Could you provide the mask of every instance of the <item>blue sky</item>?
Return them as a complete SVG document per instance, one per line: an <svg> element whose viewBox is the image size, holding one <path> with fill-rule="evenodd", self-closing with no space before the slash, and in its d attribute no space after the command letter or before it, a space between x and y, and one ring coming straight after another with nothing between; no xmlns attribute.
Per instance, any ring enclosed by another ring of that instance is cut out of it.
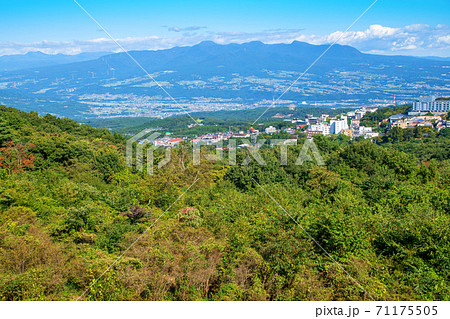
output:
<svg viewBox="0 0 450 319"><path fill-rule="evenodd" d="M231 0L218 2L198 0L187 1L95 0L77 0L89 12L116 38L120 39L127 49L157 49L180 45L191 45L207 39L222 43L260 40L267 43L288 42L296 39L318 44L327 43L336 38L336 32L345 30L374 0L359 0L275 1ZM342 43L352 45L365 52L389 54L434 55L449 56L450 41L449 32L450 0L379 0L343 38ZM117 50L111 43L105 40L106 36L98 27L72 0L2 1L0 3L1 12L0 41L0 54L11 54L39 50L49 53L76 53L86 51Z"/></svg>

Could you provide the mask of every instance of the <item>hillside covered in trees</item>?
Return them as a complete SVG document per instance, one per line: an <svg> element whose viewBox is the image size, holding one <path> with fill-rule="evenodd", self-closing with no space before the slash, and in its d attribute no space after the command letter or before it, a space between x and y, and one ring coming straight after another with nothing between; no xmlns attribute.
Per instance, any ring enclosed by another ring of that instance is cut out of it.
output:
<svg viewBox="0 0 450 319"><path fill-rule="evenodd" d="M268 165L262 166L253 161L248 165L229 166L228 161L210 162L203 158L200 165L193 165L191 145L185 144L173 149L171 162L151 176L125 166L125 140L121 135L47 115L43 117L0 106L0 300L167 300L448 300L450 296L450 135L447 130L432 134L413 134L407 139L380 140L378 144L363 140L352 141L343 136L313 138L327 165L319 166L312 162L294 165L304 141L299 138L298 145L289 147L288 165L280 166L280 148L265 147L260 153ZM239 150L236 163L243 163L247 150Z"/></svg>

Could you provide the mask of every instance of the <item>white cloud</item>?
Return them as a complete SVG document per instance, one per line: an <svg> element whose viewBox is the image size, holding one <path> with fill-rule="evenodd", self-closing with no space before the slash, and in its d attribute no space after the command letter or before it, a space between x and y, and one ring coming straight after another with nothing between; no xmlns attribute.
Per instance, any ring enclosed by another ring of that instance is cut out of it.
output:
<svg viewBox="0 0 450 319"><path fill-rule="evenodd" d="M444 43L445 44L450 45L450 35L448 35L444 36L438 37L437 41L440 43Z"/></svg>
<svg viewBox="0 0 450 319"><path fill-rule="evenodd" d="M189 31L197 31L202 29L206 29L206 27L204 26L193 26L183 27L171 26L173 27L168 27L168 31L176 32Z"/></svg>
<svg viewBox="0 0 450 319"><path fill-rule="evenodd" d="M337 40L339 44L354 45L359 43L363 43L367 41L392 37L401 33L401 29L398 28L384 27L380 25L372 25L364 31L349 31L345 32L337 31L331 34L326 37L327 41L332 43Z"/></svg>
<svg viewBox="0 0 450 319"><path fill-rule="evenodd" d="M203 30L207 27L196 26L182 27L165 27L174 32L174 36L164 37L155 36L122 38L117 41L128 50L148 50L165 49L177 46L193 45L205 40L210 40L221 44L234 43L242 43L252 41L261 41L268 44L277 43L289 43L295 40L316 44L327 44L336 41L340 44L353 46L364 52L384 54L428 55L449 56L450 48L450 26L441 24L433 26L422 24L416 24L398 28L379 25L372 25L365 30L359 31L338 31L325 35L317 35L305 34L303 29L277 29L251 33L245 32L215 32ZM40 51L50 54L62 53L67 54L76 54L82 52L102 51L119 52L120 50L111 39L103 37L96 39L81 41L44 41L33 43L26 43L0 42L0 55L9 54L22 54L32 51Z"/></svg>
<svg viewBox="0 0 450 319"><path fill-rule="evenodd" d="M404 54L433 55L431 54L444 55L448 55L449 43L446 43L446 39L450 30L449 26L440 25L433 28L427 25L416 24L398 28L394 28L377 25L372 25L364 31L349 31L344 33L339 31L331 34L327 38L328 42L332 42L341 37L338 43L354 46L362 51L373 52L375 51L386 54L393 53L399 53L399 51Z"/></svg>

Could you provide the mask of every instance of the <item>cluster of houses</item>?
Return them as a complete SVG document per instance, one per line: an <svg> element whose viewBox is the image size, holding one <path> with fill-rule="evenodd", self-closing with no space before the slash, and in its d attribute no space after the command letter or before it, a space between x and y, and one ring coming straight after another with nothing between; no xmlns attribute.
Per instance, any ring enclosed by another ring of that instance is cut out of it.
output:
<svg viewBox="0 0 450 319"><path fill-rule="evenodd" d="M389 128L399 127L403 129L407 128L424 127L436 128L439 131L444 128L450 128L450 122L443 120L441 116L433 114L434 115L417 115L419 116L404 114L396 114L383 121L388 122Z"/></svg>
<svg viewBox="0 0 450 319"><path fill-rule="evenodd" d="M140 140L139 143L150 143L156 146L169 147L174 147L185 141L189 142L193 144L200 143L204 145L215 144L233 138L248 138L254 135L260 134L258 130L254 130L254 132L250 131L248 132L241 131L237 133L236 132L214 133L208 133L197 137L190 140L187 138L173 138L169 136L165 136L161 138L151 141L147 139Z"/></svg>
<svg viewBox="0 0 450 319"><path fill-rule="evenodd" d="M443 116L450 113L450 98L438 97L433 95L431 96L422 97L412 102L412 109L406 114L400 114L394 115L385 120L389 122L389 128L397 127L404 128L427 127L434 128L439 131L445 128L450 128L450 123L443 119Z"/></svg>
<svg viewBox="0 0 450 319"><path fill-rule="evenodd" d="M252 133L248 132L241 131L237 133L236 132L214 133L209 133L195 138L191 140L191 143L195 144L196 143L200 143L208 145L209 144L213 144L233 138L248 138L252 135L250 134Z"/></svg>
<svg viewBox="0 0 450 319"><path fill-rule="evenodd" d="M337 135L342 134L353 138L357 137L372 138L376 137L380 134L373 131L371 127L360 126L360 121L367 112L376 112L376 108L371 109L363 107L363 108L350 112L345 115L335 116L337 117L331 117L327 114L323 114L319 117L314 117L310 115L306 116L307 131L306 131L308 139L314 135Z"/></svg>
<svg viewBox="0 0 450 319"><path fill-rule="evenodd" d="M426 127L434 128L439 131L445 128L450 128L450 123L443 119L442 116L448 114L450 111L450 99L448 98L439 97L432 95L433 96L422 97L412 102L412 109L406 114L398 114L390 116L389 118L384 120L384 122L388 122L388 128L398 127L403 129L407 128Z"/></svg>

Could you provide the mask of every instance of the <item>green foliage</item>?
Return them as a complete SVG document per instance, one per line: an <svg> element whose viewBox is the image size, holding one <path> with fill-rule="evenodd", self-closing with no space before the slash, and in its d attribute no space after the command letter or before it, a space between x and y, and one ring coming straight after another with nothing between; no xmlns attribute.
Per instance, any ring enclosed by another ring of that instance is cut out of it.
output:
<svg viewBox="0 0 450 319"><path fill-rule="evenodd" d="M103 176L104 180L108 180L111 179L112 175L119 172L123 170L125 166L123 159L117 151L115 149L111 150L106 150L108 151L101 150L98 154L94 155L94 167L98 169Z"/></svg>
<svg viewBox="0 0 450 319"><path fill-rule="evenodd" d="M449 134L446 128L434 135L425 129L393 131L375 143L364 140L351 140L342 136L313 138L326 164L320 167L313 161L295 165L305 139L298 139L298 145L289 147L287 165L280 165L281 148L264 144L260 152L266 163L261 166L253 160L241 166L249 154L245 149L237 152L237 165L230 166L227 158L214 164L202 158L201 165L194 165L189 144L173 149L171 162L150 176L126 167L123 136L65 119L22 112L0 106L1 143L35 144L28 151L35 156L34 167L16 171L0 170L0 300L75 300L92 285L82 299L89 300L367 300L367 296L333 260L337 262L377 300L449 300L450 276L450 163ZM156 152L157 159L164 154Z"/></svg>
<svg viewBox="0 0 450 319"><path fill-rule="evenodd" d="M200 213L197 208L191 207L187 207L179 212L176 217L178 218L179 222L189 226L195 227L199 227L202 224L203 220L200 215Z"/></svg>

